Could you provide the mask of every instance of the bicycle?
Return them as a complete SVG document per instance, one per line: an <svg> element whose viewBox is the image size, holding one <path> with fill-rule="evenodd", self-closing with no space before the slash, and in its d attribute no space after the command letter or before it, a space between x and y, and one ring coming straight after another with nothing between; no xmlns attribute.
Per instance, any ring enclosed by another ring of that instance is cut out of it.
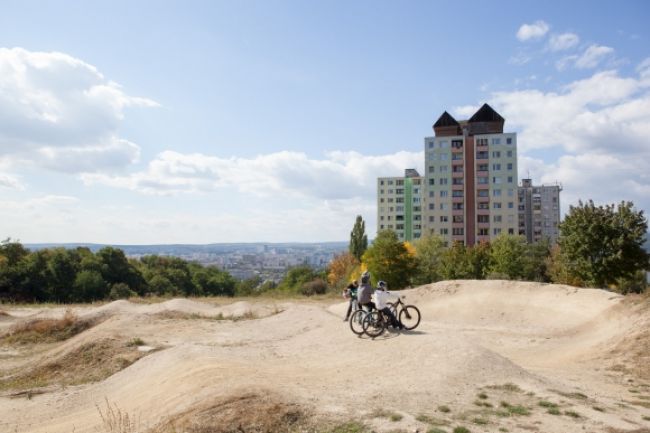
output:
<svg viewBox="0 0 650 433"><path fill-rule="evenodd" d="M363 321L367 313L364 309L360 308L353 312L349 320L350 327L353 333L357 335L361 335L364 333L363 326Z"/></svg>
<svg viewBox="0 0 650 433"><path fill-rule="evenodd" d="M394 303L387 303L388 307L399 321L403 325L405 330L412 330L416 328L419 324L421 319L421 315L419 310L416 306L412 305L407 305L402 302L403 296L402 296Z"/></svg>

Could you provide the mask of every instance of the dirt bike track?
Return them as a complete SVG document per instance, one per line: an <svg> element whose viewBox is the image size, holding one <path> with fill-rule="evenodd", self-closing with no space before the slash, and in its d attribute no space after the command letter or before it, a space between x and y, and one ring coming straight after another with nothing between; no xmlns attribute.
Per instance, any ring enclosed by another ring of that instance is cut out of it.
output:
<svg viewBox="0 0 650 433"><path fill-rule="evenodd" d="M78 317L103 317L97 325L61 343L30 347L0 346L0 374L9 375L64 356L84 344L106 338L118 341L143 340L141 350L154 349L151 353L102 381L64 387L52 386L27 398L14 396L10 391L0 392L0 433L82 433L103 431L98 409L106 400L138 418L141 432L211 401L224 401L250 395L294 405L317 420L359 420L379 432L390 431L425 432L432 424L449 433L459 424L474 432L642 432L650 429L649 335L650 311L648 298L626 298L608 291L538 283L458 280L442 282L400 292L422 312L422 320L416 331L388 332L375 339L355 337L342 319L348 304L340 300L275 300L251 298L245 301L176 299L155 304L141 304L119 301L99 306L73 306ZM0 335L20 321L64 315L64 307L1 307L8 315L0 318ZM561 413L552 415L540 402L554 403ZM515 405L528 409L528 414L507 413ZM380 411L400 415L391 419Z"/></svg>

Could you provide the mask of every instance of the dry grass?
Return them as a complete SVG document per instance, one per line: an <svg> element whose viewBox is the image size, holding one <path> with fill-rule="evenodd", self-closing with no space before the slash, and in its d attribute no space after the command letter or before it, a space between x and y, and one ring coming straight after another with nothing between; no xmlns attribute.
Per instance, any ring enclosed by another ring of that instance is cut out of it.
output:
<svg viewBox="0 0 650 433"><path fill-rule="evenodd" d="M85 344L71 351L56 359L48 360L28 369L21 369L0 378L0 390L21 390L44 387L51 385L75 385L84 383L100 381L127 367L150 352L140 352L126 342L107 338Z"/></svg>
<svg viewBox="0 0 650 433"><path fill-rule="evenodd" d="M38 319L25 322L14 325L7 333L0 337L0 343L10 345L15 344L19 345L56 342L65 340L74 336L97 324L97 320L81 319L71 311L67 310L61 319Z"/></svg>
<svg viewBox="0 0 650 433"><path fill-rule="evenodd" d="M220 321L224 320L229 321L251 320L259 318L256 314L249 310L238 316L225 316L221 313L214 315L207 315L196 313L191 313L168 310L154 314L153 317L160 319L183 320L209 320Z"/></svg>
<svg viewBox="0 0 650 433"><path fill-rule="evenodd" d="M310 426L309 415L298 405L286 402L279 398L265 393L252 392L218 399L203 404L171 417L154 428L150 433L173 433L177 432L196 433L225 433L246 432L267 433L315 431Z"/></svg>
<svg viewBox="0 0 650 433"><path fill-rule="evenodd" d="M103 410L98 404L96 407L102 421L102 431L105 433L138 433L140 426L140 420L135 416L122 411L115 403L111 404L106 397L105 399L105 407Z"/></svg>
<svg viewBox="0 0 650 433"><path fill-rule="evenodd" d="M10 317L10 314L5 311L1 309L0 310L0 317Z"/></svg>

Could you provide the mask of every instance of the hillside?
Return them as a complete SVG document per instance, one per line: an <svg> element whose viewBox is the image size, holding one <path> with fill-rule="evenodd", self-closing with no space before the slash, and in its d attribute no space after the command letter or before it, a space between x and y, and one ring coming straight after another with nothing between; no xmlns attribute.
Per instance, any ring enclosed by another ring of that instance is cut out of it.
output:
<svg viewBox="0 0 650 433"><path fill-rule="evenodd" d="M21 342L4 337L0 342L0 432L107 432L99 413L107 416L106 401L137 420L137 432L332 431L366 431L449 432L461 425L474 432L650 432L650 327L650 311L647 298L626 298L601 290L505 281L447 281L402 292L407 302L419 306L424 319L416 331L387 333L375 340L355 337L341 319L347 304L336 301L276 301L261 299L243 301L175 299L157 304L135 304L123 300L99 306L75 306L76 319L86 324L83 331L63 341L45 343ZM4 306L0 318L0 334L15 333L16 325L39 319L63 317L63 308Z"/></svg>

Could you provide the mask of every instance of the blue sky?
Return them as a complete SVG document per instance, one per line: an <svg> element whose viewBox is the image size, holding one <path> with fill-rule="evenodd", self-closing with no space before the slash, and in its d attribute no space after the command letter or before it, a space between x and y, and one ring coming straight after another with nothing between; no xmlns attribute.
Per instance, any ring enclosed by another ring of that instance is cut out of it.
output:
<svg viewBox="0 0 650 433"><path fill-rule="evenodd" d="M178 243L347 240L356 214L364 215L371 235L376 227L375 178L401 174L406 167L423 167L423 137L432 134L431 125L445 109L462 119L486 101L506 118L505 130L519 133L519 174L544 183L562 182L562 210L582 198L604 203L630 200L646 211L650 209L650 37L650 4L641 0L616 3L576 2L280 2L160 2L5 1L0 19L0 235L28 242Z"/></svg>

